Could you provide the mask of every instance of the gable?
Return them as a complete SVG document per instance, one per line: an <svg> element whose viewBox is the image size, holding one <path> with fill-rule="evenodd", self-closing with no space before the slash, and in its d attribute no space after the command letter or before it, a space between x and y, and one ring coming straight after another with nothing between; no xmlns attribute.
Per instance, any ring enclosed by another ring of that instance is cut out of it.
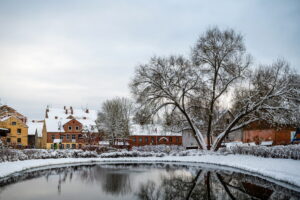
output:
<svg viewBox="0 0 300 200"><path fill-rule="evenodd" d="M72 132L76 131L74 132L79 132L82 128L83 125L77 120L75 119L73 119L69 121L63 125L63 128L65 132ZM77 130L76 127L80 128ZM68 128L71 127L71 130Z"/></svg>

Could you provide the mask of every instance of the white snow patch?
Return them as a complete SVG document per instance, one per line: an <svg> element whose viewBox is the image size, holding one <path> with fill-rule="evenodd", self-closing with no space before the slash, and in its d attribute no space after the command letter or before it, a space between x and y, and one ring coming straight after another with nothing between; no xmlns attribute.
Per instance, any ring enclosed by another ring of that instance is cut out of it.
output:
<svg viewBox="0 0 300 200"><path fill-rule="evenodd" d="M93 162L112 163L121 162L142 163L165 162L201 163L212 164L237 168L282 181L295 185L300 187L300 177L299 170L300 162L299 160L283 159L266 158L244 155L202 155L200 156L182 156L184 157L176 156L154 157L137 157L115 158L70 158L35 160L31 160L11 162L6 162L0 163L0 178L11 175L11 174L25 170L40 167L45 167L54 165L81 163Z"/></svg>

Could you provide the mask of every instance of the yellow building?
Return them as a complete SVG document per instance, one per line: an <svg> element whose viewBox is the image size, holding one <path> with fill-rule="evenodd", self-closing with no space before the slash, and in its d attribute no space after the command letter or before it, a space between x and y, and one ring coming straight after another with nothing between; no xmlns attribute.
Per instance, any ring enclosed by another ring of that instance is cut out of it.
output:
<svg viewBox="0 0 300 200"><path fill-rule="evenodd" d="M28 127L23 121L18 118L14 116L5 116L0 119L0 128L5 128L9 130L9 132L6 137L0 138L3 140L4 144L14 147L26 147L28 144Z"/></svg>

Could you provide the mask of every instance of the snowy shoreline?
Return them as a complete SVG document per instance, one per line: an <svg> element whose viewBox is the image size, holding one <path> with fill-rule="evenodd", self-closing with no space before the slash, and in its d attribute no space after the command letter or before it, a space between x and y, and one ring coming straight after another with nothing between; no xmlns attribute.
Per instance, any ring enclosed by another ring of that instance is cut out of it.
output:
<svg viewBox="0 0 300 200"><path fill-rule="evenodd" d="M1 179L12 175L16 173L37 168L42 168L52 167L56 165L73 164L98 163L143 163L166 162L172 162L174 163L179 162L183 164L186 163L195 163L210 164L235 168L235 169L239 169L259 175L288 183L298 187L300 187L300 176L299 172L300 160L266 158L243 155L202 155L200 156L176 156L154 157L134 157L112 158L71 158L49 159L40 159L0 163L0 177Z"/></svg>

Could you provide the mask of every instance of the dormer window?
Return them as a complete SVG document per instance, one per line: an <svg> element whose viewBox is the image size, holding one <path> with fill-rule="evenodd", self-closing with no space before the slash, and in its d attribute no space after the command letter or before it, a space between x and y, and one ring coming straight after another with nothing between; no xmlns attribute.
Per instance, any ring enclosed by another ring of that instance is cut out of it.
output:
<svg viewBox="0 0 300 200"><path fill-rule="evenodd" d="M12 125L16 125L16 122L12 122Z"/></svg>
<svg viewBox="0 0 300 200"><path fill-rule="evenodd" d="M72 130L72 126L68 126L68 130L71 131Z"/></svg>

